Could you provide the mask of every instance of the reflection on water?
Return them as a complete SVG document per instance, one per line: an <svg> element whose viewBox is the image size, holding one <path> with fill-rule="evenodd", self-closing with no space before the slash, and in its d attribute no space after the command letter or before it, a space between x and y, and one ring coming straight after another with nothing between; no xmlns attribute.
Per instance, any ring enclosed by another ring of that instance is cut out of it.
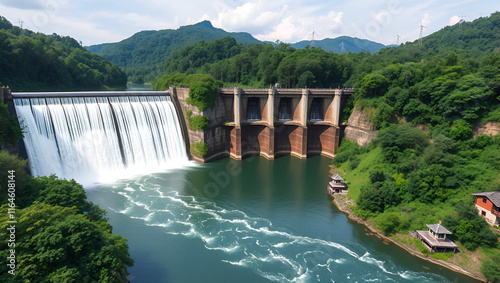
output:
<svg viewBox="0 0 500 283"><path fill-rule="evenodd" d="M130 252L136 263L129 271L132 282L352 282L358 281L421 282L474 282L466 277L432 266L428 270L421 267L426 263L393 246L387 246L374 236L367 236L364 228L350 222L333 207L325 190L329 160L322 157L314 157L305 161L290 157L283 157L271 162L262 158L251 158L241 161L226 159L188 169L182 169L161 174L156 174L118 183L113 186L94 187L88 191L89 199L99 204L110 211L110 220L115 232L129 238Z"/></svg>

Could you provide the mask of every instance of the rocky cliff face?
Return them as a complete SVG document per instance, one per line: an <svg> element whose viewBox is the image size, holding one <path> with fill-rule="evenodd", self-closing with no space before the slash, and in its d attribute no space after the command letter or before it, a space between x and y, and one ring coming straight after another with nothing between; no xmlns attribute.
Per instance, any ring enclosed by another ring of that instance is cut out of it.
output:
<svg viewBox="0 0 500 283"><path fill-rule="evenodd" d="M348 121L348 125L345 130L345 133L344 137L352 141L356 141L359 145L364 146L368 145L372 139L376 138L377 135L376 130L372 123L370 121L368 116L364 112L355 107Z"/></svg>
<svg viewBox="0 0 500 283"><path fill-rule="evenodd" d="M474 137L485 134L490 136L494 136L500 134L500 123L496 122L493 122L489 121L484 124L480 123L481 122L475 124L473 128L473 131Z"/></svg>

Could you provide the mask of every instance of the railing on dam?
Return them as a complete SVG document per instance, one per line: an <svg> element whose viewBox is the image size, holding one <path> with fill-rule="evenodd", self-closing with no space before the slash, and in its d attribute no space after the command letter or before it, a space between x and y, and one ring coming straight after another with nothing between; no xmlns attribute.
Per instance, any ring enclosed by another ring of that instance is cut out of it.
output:
<svg viewBox="0 0 500 283"><path fill-rule="evenodd" d="M322 88L309 88L305 89L293 88L273 88L277 95L294 96L298 96L303 94L303 90L307 90L311 95L316 96L331 96L337 94L344 96L349 96L355 93L355 90L352 88L328 88L330 89ZM242 95L267 95L270 89L246 88L240 90ZM219 94L224 95L233 95L235 92L235 88L230 88L227 87L223 88L219 88Z"/></svg>

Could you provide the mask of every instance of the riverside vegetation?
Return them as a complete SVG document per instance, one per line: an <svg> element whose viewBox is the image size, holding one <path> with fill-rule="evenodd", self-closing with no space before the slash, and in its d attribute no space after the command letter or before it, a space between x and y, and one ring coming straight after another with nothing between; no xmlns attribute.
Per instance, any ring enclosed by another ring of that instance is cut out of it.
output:
<svg viewBox="0 0 500 283"><path fill-rule="evenodd" d="M483 218L478 216L470 193L500 190L500 137L472 136L475 123L500 122L500 37L500 12L491 15L462 25L449 26L425 38L422 45L410 42L372 54L366 52L337 54L317 48L295 49L283 43L243 45L228 37L210 42L202 42L173 53L165 63L165 76L156 80L155 85L161 88L169 83L174 84L175 78L189 74L206 73L228 85L248 87L265 87L277 82L283 87L332 87L353 86L357 89L353 104L368 113L378 132L378 138L367 147L361 147L347 140L343 141L333 162L342 171L349 185L349 197L357 204L353 212L365 219L370 219L384 234L391 235L425 228L425 224L441 222L452 232L462 251L474 251L482 261L480 271L491 281L500 281L500 251L497 238ZM460 255L436 256L451 260ZM465 258L461 265L470 265ZM352 106L346 110L348 116Z"/></svg>

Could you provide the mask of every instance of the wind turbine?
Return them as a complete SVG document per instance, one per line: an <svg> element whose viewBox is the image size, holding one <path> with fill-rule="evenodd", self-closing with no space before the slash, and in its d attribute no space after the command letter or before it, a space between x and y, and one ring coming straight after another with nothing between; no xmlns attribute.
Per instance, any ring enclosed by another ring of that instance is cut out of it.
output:
<svg viewBox="0 0 500 283"><path fill-rule="evenodd" d="M423 24L421 20L420 28L420 32L418 40L418 44L421 45L422 45L422 41L423 29L427 27L423 26Z"/></svg>
<svg viewBox="0 0 500 283"><path fill-rule="evenodd" d="M399 45L399 41L401 37L400 36L398 33L395 37L396 37L397 41L397 45Z"/></svg>

